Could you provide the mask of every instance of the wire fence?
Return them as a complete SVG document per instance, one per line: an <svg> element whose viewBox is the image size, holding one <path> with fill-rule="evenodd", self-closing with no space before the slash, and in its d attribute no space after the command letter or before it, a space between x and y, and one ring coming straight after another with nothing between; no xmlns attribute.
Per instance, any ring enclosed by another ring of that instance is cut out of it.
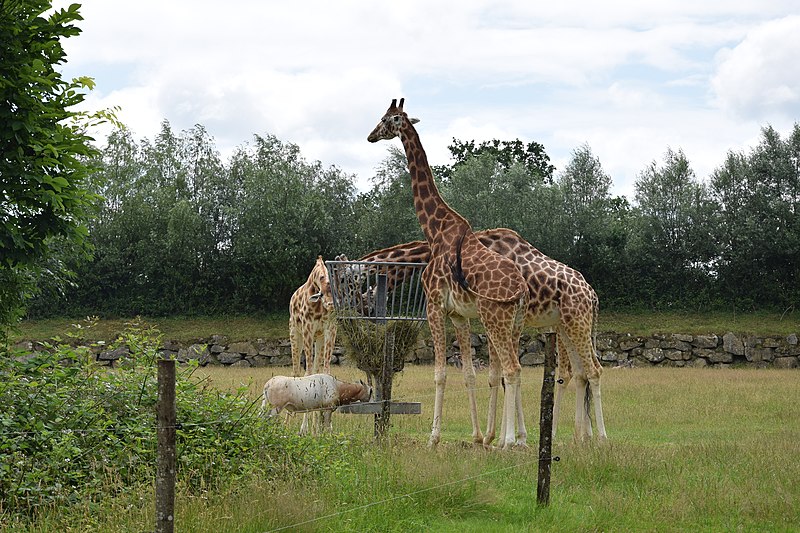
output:
<svg viewBox="0 0 800 533"><path fill-rule="evenodd" d="M385 498L380 498L365 504L269 530L267 531L282 531L296 528L316 522L399 500L454 485L466 483L476 479L492 476L509 470L528 467L544 459L558 461L560 457L549 455L545 457L540 453L534 456L528 456L512 465L506 466L453 480L445 481L426 488L415 490ZM200 427L210 427L227 424L236 424L263 419L266 415L255 407L262 399L258 397L251 402L246 414L200 422L180 422L180 412L176 424L163 425L155 424L149 427L154 437L162 430L184 430ZM77 434L104 433L117 434L124 433L126 428L112 427L76 429L69 428L44 430L52 434ZM435 391L428 391L422 394L404 395L391 401L421 402L422 403L431 402L435 396ZM43 430L15 430L1 429L0 438L8 438L23 437L41 433ZM326 409L297 410L293 415L321 411ZM485 391L487 386L475 386L472 391ZM402 430L403 422L391 424ZM459 390L470 390L460 387Z"/></svg>

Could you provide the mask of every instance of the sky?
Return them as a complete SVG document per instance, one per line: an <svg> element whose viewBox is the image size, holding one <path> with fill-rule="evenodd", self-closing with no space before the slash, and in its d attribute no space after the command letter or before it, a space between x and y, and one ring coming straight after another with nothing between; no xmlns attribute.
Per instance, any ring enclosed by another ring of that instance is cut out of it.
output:
<svg viewBox="0 0 800 533"><path fill-rule="evenodd" d="M241 0L138 0L134 2L83 1L81 35L64 40L68 61L61 70L66 77L91 76L97 84L84 103L86 110L119 106L118 118L139 138L154 139L166 118L176 133L201 123L212 137L223 159L258 135L270 135L299 146L304 157L355 175L358 189L369 190L376 169L387 156L387 144L368 144L366 138L394 98L404 97L407 114L422 121L416 126L431 164L448 164L451 139L484 141L493 139L541 142L558 172L564 170L574 150L586 143L613 180L612 194L634 198L634 180L653 162L662 164L667 149L684 151L698 179L705 180L731 150L747 152L759 142L761 128L770 124L786 137L800 117L800 7L795 0L660 1L632 0L493 1ZM57 0L56 8L70 4Z"/></svg>

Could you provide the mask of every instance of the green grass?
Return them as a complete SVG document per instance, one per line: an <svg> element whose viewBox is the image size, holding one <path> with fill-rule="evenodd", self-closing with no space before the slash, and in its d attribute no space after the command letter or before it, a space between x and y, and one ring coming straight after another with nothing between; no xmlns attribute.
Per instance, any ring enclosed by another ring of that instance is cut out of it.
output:
<svg viewBox="0 0 800 533"><path fill-rule="evenodd" d="M769 335L786 335L792 333L800 333L800 311L781 313L757 312L746 313L732 312L639 312L601 311L598 328L600 332L609 331L623 332L638 335L649 335L655 333L686 333L690 334L735 332L739 333ZM260 317L234 316L210 317L145 317L146 322L156 325L164 334L165 339L186 342L208 338L214 334L224 335L230 340L275 339L288 338L288 313L277 313ZM12 333L12 340L45 340L64 335L70 328L70 324L81 323L78 319L59 318L42 320L27 320L22 323L17 333ZM124 329L129 319L103 319L86 335L91 340L113 341ZM482 331L478 321L473 321L473 331ZM423 328L423 334L427 334L427 328Z"/></svg>
<svg viewBox="0 0 800 533"><path fill-rule="evenodd" d="M608 370L604 373L603 398L609 442L578 445L572 442L574 388L568 389L554 449L561 461L553 463L550 506L536 506L538 419L541 369L523 368L524 405L531 449L505 452L476 449L467 444L470 428L461 372L448 367L442 442L435 452L426 448L433 397L433 368L412 366L396 376L394 398L424 403L422 416L394 416L388 446L372 445L372 417L335 414L332 444L354 450L357 462L317 479L267 479L256 472L223 490L191 495L179 487L176 505L176 531L263 532L285 527L285 531L498 531L794 531L800 523L800 411L797 370L640 368ZM55 510L27 531L141 531L153 528L152 487L138 487L94 507L77 503L70 511ZM287 369L241 369L203 368L212 385L226 390L246 383L255 399L266 379ZM487 372L478 372L480 418L485 425ZM344 380L359 377L357 369L343 368L333 371ZM299 428L300 416L288 419L289 432Z"/></svg>
<svg viewBox="0 0 800 533"><path fill-rule="evenodd" d="M212 335L224 335L231 341L286 338L288 337L288 312L261 316L175 317L141 317L149 324L155 325L164 335L165 339L183 342L189 342L201 339L207 339ZM85 324L87 319L61 318L27 320L22 322L18 332L12 332L11 340L46 340L58 336L63 337L66 332L71 330L73 324ZM134 318L120 318L118 319L102 319L86 333L86 337L91 340L113 341Z"/></svg>
<svg viewBox="0 0 800 533"><path fill-rule="evenodd" d="M628 333L636 335L649 335L655 333L684 333L689 334L722 333L729 331L742 334L783 335L800 332L800 311L792 310L784 313L768 312L751 312L747 313L714 311L710 312L663 312L659 311L637 312L601 311L599 319L599 331L612 331Z"/></svg>

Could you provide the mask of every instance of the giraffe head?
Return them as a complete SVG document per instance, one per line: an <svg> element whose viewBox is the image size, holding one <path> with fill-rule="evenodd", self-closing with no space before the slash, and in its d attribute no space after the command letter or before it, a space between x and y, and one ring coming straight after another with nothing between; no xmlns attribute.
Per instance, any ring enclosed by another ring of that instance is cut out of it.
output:
<svg viewBox="0 0 800 533"><path fill-rule="evenodd" d="M373 143L382 140L388 140L397 137L405 121L410 121L411 124L419 123L419 119L413 118L409 118L403 110L404 98L400 98L400 106L397 106L397 100L393 99L389 108L378 124L367 138L369 142Z"/></svg>
<svg viewBox="0 0 800 533"><path fill-rule="evenodd" d="M342 254L336 256L335 260L344 263L334 266L333 271L337 300L341 301L344 307L363 316L371 315L375 306L374 288L370 284L369 270L364 265L350 262L346 255Z"/></svg>
<svg viewBox="0 0 800 533"><path fill-rule="evenodd" d="M316 302L321 300L324 307L329 309L333 309L333 302L331 288L329 278L328 271L321 256L318 256L315 266L309 278L313 291L309 297L309 301Z"/></svg>

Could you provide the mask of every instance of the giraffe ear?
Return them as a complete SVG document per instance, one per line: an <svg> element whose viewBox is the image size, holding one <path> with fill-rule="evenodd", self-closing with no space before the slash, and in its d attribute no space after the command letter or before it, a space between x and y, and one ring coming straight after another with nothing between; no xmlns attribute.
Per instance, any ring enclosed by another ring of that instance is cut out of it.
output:
<svg viewBox="0 0 800 533"><path fill-rule="evenodd" d="M319 301L322 297L322 292L320 291L319 293L313 294L309 296L309 301L313 303Z"/></svg>
<svg viewBox="0 0 800 533"><path fill-rule="evenodd" d="M410 118L410 122L413 124L419 123L420 121L420 119L414 118Z"/></svg>

